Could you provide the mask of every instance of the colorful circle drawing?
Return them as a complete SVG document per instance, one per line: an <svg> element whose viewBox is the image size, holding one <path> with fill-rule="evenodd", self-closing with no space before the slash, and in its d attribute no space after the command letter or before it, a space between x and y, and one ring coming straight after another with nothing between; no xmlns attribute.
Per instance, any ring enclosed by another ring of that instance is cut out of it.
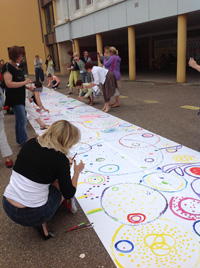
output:
<svg viewBox="0 0 200 268"><path fill-rule="evenodd" d="M198 164L194 165L196 164L192 165L190 165L186 167L185 167L184 171L186 174L195 178L200 178L200 165Z"/></svg>
<svg viewBox="0 0 200 268"><path fill-rule="evenodd" d="M198 162L198 159L194 156L184 155L178 154L174 154L176 155L173 155L172 159L177 162L180 163L194 163Z"/></svg>
<svg viewBox="0 0 200 268"><path fill-rule="evenodd" d="M119 170L119 166L115 164L108 164L103 166L101 166L98 170L99 172L108 173L112 173L110 174L117 172Z"/></svg>
<svg viewBox="0 0 200 268"><path fill-rule="evenodd" d="M195 222L194 221L193 228L194 230L197 235L200 236L200 220Z"/></svg>
<svg viewBox="0 0 200 268"><path fill-rule="evenodd" d="M115 127L111 128L107 128L103 130L101 130L101 132L110 134L115 133L122 131L122 129Z"/></svg>
<svg viewBox="0 0 200 268"><path fill-rule="evenodd" d="M200 198L200 179L196 179L191 183L191 187L195 194Z"/></svg>
<svg viewBox="0 0 200 268"><path fill-rule="evenodd" d="M183 219L188 220L196 221L196 220L200 219L200 209L199 211L200 205L200 200L188 197L181 197L175 196L177 197L172 197L170 201L169 206L172 212L177 216Z"/></svg>
<svg viewBox="0 0 200 268"><path fill-rule="evenodd" d="M74 145L70 152L70 153L74 155L76 152L77 154L78 155L83 154L91 150L92 148L89 144L85 143L79 143L75 145Z"/></svg>
<svg viewBox="0 0 200 268"><path fill-rule="evenodd" d="M146 217L144 214L138 213L131 213L133 214L129 214L127 217L128 221L131 223L135 224L140 223L145 221Z"/></svg>
<svg viewBox="0 0 200 268"><path fill-rule="evenodd" d="M116 126L119 125L119 121L115 119L107 118L109 119L104 119L94 120L96 121L89 120L82 122L83 126L90 129L102 129L111 128Z"/></svg>
<svg viewBox="0 0 200 268"><path fill-rule="evenodd" d="M83 181L87 184L94 185L100 185L105 183L106 182L106 178L103 176L97 175L93 175L88 177Z"/></svg>
<svg viewBox="0 0 200 268"><path fill-rule="evenodd" d="M122 146L130 148L135 148L135 143L138 143L138 146L141 148L143 148L154 145L160 141L160 137L154 134L149 133L141 134L136 133L132 133L124 136L119 140L119 142ZM148 141L150 143L147 143L147 139Z"/></svg>
<svg viewBox="0 0 200 268"><path fill-rule="evenodd" d="M97 158L96 160L97 162L101 162L105 161L105 158Z"/></svg>
<svg viewBox="0 0 200 268"><path fill-rule="evenodd" d="M137 184L128 183L124 184L119 184L108 187L103 191L101 198L101 205L106 214L114 220L126 225L135 226L142 224L146 224L151 222L155 220L161 216L167 210L168 206L167 199L161 193L156 190L141 184ZM113 188L116 189L118 190L113 190Z"/></svg>
<svg viewBox="0 0 200 268"><path fill-rule="evenodd" d="M155 221L147 225L141 225L137 227L132 226L122 225L115 231L111 244L111 253L117 267L124 268L130 267L143 268L149 267L156 268L167 267L165 268L184 267L198 267L199 260L200 245L198 239L195 234L190 231L179 223L168 220L166 219L160 218Z"/></svg>
<svg viewBox="0 0 200 268"><path fill-rule="evenodd" d="M175 192L180 191L186 188L187 186L187 182L184 178L170 173L156 172L144 176L143 179L144 182L151 187L155 188L158 190L166 192Z"/></svg>
<svg viewBox="0 0 200 268"><path fill-rule="evenodd" d="M133 243L131 241L127 240L120 240L122 241L118 241L115 245L115 249L120 252L123 253L129 253L133 251L134 247Z"/></svg>
<svg viewBox="0 0 200 268"><path fill-rule="evenodd" d="M119 127L126 128L133 127L133 124L132 124L128 122L124 121L123 123L122 121L119 125Z"/></svg>

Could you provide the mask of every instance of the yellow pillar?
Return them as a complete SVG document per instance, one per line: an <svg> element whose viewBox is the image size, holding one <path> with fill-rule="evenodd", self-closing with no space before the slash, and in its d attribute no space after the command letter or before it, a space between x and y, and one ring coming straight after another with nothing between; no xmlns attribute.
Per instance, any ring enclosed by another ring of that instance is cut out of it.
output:
<svg viewBox="0 0 200 268"><path fill-rule="evenodd" d="M129 59L129 79L132 80L136 80L136 57L135 40L135 30L134 26L129 26L128 29L128 43Z"/></svg>
<svg viewBox="0 0 200 268"><path fill-rule="evenodd" d="M152 69L152 38L150 35L149 40L149 69Z"/></svg>
<svg viewBox="0 0 200 268"><path fill-rule="evenodd" d="M183 14L185 15L179 15L178 18L178 27L177 46L177 82L180 83L184 83L186 80L186 55L187 37L187 15Z"/></svg>
<svg viewBox="0 0 200 268"><path fill-rule="evenodd" d="M80 57L80 51L78 39L75 39L74 41L73 52L79 53L78 54Z"/></svg>
<svg viewBox="0 0 200 268"><path fill-rule="evenodd" d="M101 34L96 34L96 38L97 52L100 52L102 54L103 53L103 49L102 38ZM101 65L100 61L98 57L98 66L102 66L102 63Z"/></svg>
<svg viewBox="0 0 200 268"><path fill-rule="evenodd" d="M53 10L54 16L55 25L57 25L57 13L56 0L53 0L52 2L53 6Z"/></svg>
<svg viewBox="0 0 200 268"><path fill-rule="evenodd" d="M72 43L72 48L74 54L76 51L75 46L75 42Z"/></svg>

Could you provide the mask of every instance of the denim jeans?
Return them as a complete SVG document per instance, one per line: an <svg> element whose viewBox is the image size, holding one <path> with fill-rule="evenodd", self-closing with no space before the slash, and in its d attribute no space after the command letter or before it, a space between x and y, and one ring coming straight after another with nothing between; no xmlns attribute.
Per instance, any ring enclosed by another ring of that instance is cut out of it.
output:
<svg viewBox="0 0 200 268"><path fill-rule="evenodd" d="M16 105L12 107L13 111L15 115L15 126L16 142L23 146L27 139L26 124L27 120L26 119L25 106L23 105Z"/></svg>
<svg viewBox="0 0 200 268"><path fill-rule="evenodd" d="M39 81L40 78L43 83L44 79L44 76L43 69L41 68L35 68L35 73L36 81Z"/></svg>
<svg viewBox="0 0 200 268"><path fill-rule="evenodd" d="M23 208L18 208L9 203L9 201L3 195L3 206L4 210L8 216L10 218L15 222L24 226L38 226L50 220L55 214L59 206L62 199L62 197L61 193L57 188L52 185L49 186L49 191L48 200L46 204L40 207L32 208L27 207Z"/></svg>

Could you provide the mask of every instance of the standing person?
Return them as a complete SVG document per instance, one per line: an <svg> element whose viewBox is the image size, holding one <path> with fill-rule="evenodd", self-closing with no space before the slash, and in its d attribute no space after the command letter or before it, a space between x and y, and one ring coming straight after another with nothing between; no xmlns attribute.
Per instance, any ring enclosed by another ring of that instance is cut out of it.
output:
<svg viewBox="0 0 200 268"><path fill-rule="evenodd" d="M74 54L71 60L73 61L71 61L71 65L68 69L68 71L70 71L69 81L70 87L70 92L69 90L68 94L73 94L73 88L75 84L76 86L76 83L79 77L79 69L78 65L74 59L74 57L75 57L79 54L75 53Z"/></svg>
<svg viewBox="0 0 200 268"><path fill-rule="evenodd" d="M97 52L97 54L99 58L101 64L103 64L104 58L110 59L109 58L110 55L109 50L109 46L105 46L104 49L104 54L102 54L99 52Z"/></svg>
<svg viewBox="0 0 200 268"><path fill-rule="evenodd" d="M48 55L45 63L47 67L47 72L46 72L48 77L49 74L54 75L55 71L54 69L55 65L55 64L51 56L52 55Z"/></svg>
<svg viewBox="0 0 200 268"><path fill-rule="evenodd" d="M39 55L36 55L35 58L34 62L35 70L35 75L36 81L42 80L40 81L43 82L44 82L44 75L42 67L43 61L42 63L42 59L39 58Z"/></svg>
<svg viewBox="0 0 200 268"><path fill-rule="evenodd" d="M38 230L41 236L46 240L54 236L47 228L47 223L55 214L60 204L64 201L73 197L76 191L79 175L84 168L84 164L81 160L78 165L74 159L74 171L72 179L70 173L70 162L66 155L68 154L70 149L80 140L80 133L79 129L65 120L62 120L55 122L39 137L29 139L21 150L17 157L9 183L5 190L3 198L3 207L8 216L15 222L24 226L37 227Z"/></svg>
<svg viewBox="0 0 200 268"><path fill-rule="evenodd" d="M114 73L117 81L118 88L121 88L121 76L120 69L121 59L118 54L118 49L117 51L115 47L110 47L109 50L110 55L109 59L105 58L104 59L103 64L105 68L106 68L110 71ZM114 95L115 99L115 103L111 105L111 108L114 108L119 107L119 91L117 88Z"/></svg>
<svg viewBox="0 0 200 268"><path fill-rule="evenodd" d="M5 158L5 163L7 167L7 168L11 168L13 165L13 163L11 159L10 160L10 155L12 155L12 151L7 141L7 138L4 129L4 115L3 111L4 101L4 95L2 90L0 87L0 150L3 158Z"/></svg>
<svg viewBox="0 0 200 268"><path fill-rule="evenodd" d="M107 112L109 112L110 108L110 99L114 94L117 87L117 83L115 75L111 72L104 68L100 67L94 66L89 62L85 64L85 68L88 72L92 73L94 80L88 87L89 88L91 88L97 85L102 84L102 87L104 99L105 103L103 108L102 111Z"/></svg>
<svg viewBox="0 0 200 268"><path fill-rule="evenodd" d="M89 53L86 51L83 52L83 57L79 58L85 63L90 62L92 63L92 61L90 57L89 58ZM86 73L87 82L90 83L92 81L91 74L87 72Z"/></svg>
<svg viewBox="0 0 200 268"><path fill-rule="evenodd" d="M25 86L32 81L27 77L26 81L23 73L19 67L24 57L25 53L23 48L17 46L13 46L9 51L9 61L4 66L2 72L5 84L6 92L6 100L5 105L12 107L13 111L15 115L15 128L16 142L22 146L23 146L27 138L26 125L25 102Z"/></svg>
<svg viewBox="0 0 200 268"><path fill-rule="evenodd" d="M74 59L77 64L79 68L80 74L80 78L83 83L85 83L86 77L87 77L86 74L87 73L84 67L85 64L83 60L80 59L78 54L75 54L74 57Z"/></svg>

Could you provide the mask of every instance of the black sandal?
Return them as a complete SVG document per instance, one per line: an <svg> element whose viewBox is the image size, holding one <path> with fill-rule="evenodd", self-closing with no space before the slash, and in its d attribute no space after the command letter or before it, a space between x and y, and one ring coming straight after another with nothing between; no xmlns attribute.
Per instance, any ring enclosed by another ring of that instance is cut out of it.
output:
<svg viewBox="0 0 200 268"><path fill-rule="evenodd" d="M48 231L48 236L45 235L43 230L42 225L38 226L36 228L39 233L44 240L47 240L54 237L55 236L54 233L53 233L50 231Z"/></svg>

